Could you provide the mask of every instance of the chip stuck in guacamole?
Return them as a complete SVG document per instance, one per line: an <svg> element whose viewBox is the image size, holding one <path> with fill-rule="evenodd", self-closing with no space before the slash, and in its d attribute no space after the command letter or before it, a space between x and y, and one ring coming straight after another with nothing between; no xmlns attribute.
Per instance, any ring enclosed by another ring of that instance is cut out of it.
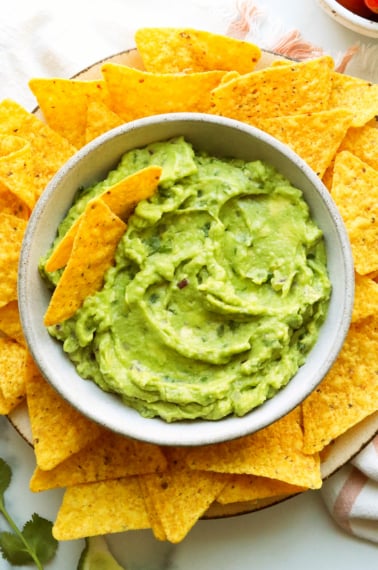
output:
<svg viewBox="0 0 378 570"><path fill-rule="evenodd" d="M74 315L48 328L50 334L57 338L83 378L94 380L103 390L118 393L126 404L136 409L145 417L159 416L168 422L199 418L217 420L232 414L242 416L271 397L293 377L314 344L327 310L331 287L327 272L325 245L321 231L314 222L301 192L271 166L260 161L245 162L239 159L213 157L198 151L182 136L127 152L105 181L81 191L58 231L58 237L41 264L42 273L54 286L60 281L61 270L49 273L43 269L49 257L88 203L120 180L150 166L161 167L160 183L152 196L139 202L127 222L127 227L117 246L113 264L105 274L102 288L86 298Z"/></svg>

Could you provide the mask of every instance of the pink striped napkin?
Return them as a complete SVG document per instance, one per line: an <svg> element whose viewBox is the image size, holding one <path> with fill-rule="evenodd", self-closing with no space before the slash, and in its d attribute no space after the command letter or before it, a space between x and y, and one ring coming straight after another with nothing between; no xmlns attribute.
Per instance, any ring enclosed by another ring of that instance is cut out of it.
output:
<svg viewBox="0 0 378 570"><path fill-rule="evenodd" d="M378 434L353 460L324 482L321 492L328 510L338 525L349 533L371 541L378 542Z"/></svg>

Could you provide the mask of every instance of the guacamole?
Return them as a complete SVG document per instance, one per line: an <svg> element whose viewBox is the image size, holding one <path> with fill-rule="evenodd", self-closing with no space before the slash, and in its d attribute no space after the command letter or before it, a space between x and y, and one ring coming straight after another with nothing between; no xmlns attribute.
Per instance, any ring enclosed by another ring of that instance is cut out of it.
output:
<svg viewBox="0 0 378 570"><path fill-rule="evenodd" d="M327 273L325 245L321 231L312 220L302 193L270 165L259 161L218 158L195 150L182 136L127 152L106 180L78 192L76 200L59 229L53 248L91 199L119 180L149 165L160 165L163 170L158 190L152 198L140 202L127 222L127 228L117 248L114 266L107 271L102 290L87 299L74 316L48 330L57 338L83 378L94 380L103 390L118 393L125 404L136 409L145 417L158 416L169 422L199 418L217 420L231 414L242 416L271 397L293 377L316 340L327 310L331 288ZM52 287L59 280L60 272L45 274Z"/></svg>

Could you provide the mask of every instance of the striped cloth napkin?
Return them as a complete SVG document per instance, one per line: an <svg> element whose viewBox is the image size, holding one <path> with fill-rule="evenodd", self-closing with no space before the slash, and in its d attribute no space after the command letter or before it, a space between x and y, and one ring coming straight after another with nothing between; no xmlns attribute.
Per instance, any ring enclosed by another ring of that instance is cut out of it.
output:
<svg viewBox="0 0 378 570"><path fill-rule="evenodd" d="M321 492L329 512L340 527L349 533L371 541L378 542L378 434L354 459L324 482Z"/></svg>

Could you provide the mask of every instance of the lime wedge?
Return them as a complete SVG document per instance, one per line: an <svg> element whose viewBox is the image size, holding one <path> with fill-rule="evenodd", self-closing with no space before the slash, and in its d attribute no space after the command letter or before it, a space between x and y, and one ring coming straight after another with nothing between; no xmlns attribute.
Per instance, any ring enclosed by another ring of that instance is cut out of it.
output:
<svg viewBox="0 0 378 570"><path fill-rule="evenodd" d="M85 547L81 555L78 563L77 570L127 570L118 564L109 550L108 546L104 537L100 536L87 538Z"/></svg>

